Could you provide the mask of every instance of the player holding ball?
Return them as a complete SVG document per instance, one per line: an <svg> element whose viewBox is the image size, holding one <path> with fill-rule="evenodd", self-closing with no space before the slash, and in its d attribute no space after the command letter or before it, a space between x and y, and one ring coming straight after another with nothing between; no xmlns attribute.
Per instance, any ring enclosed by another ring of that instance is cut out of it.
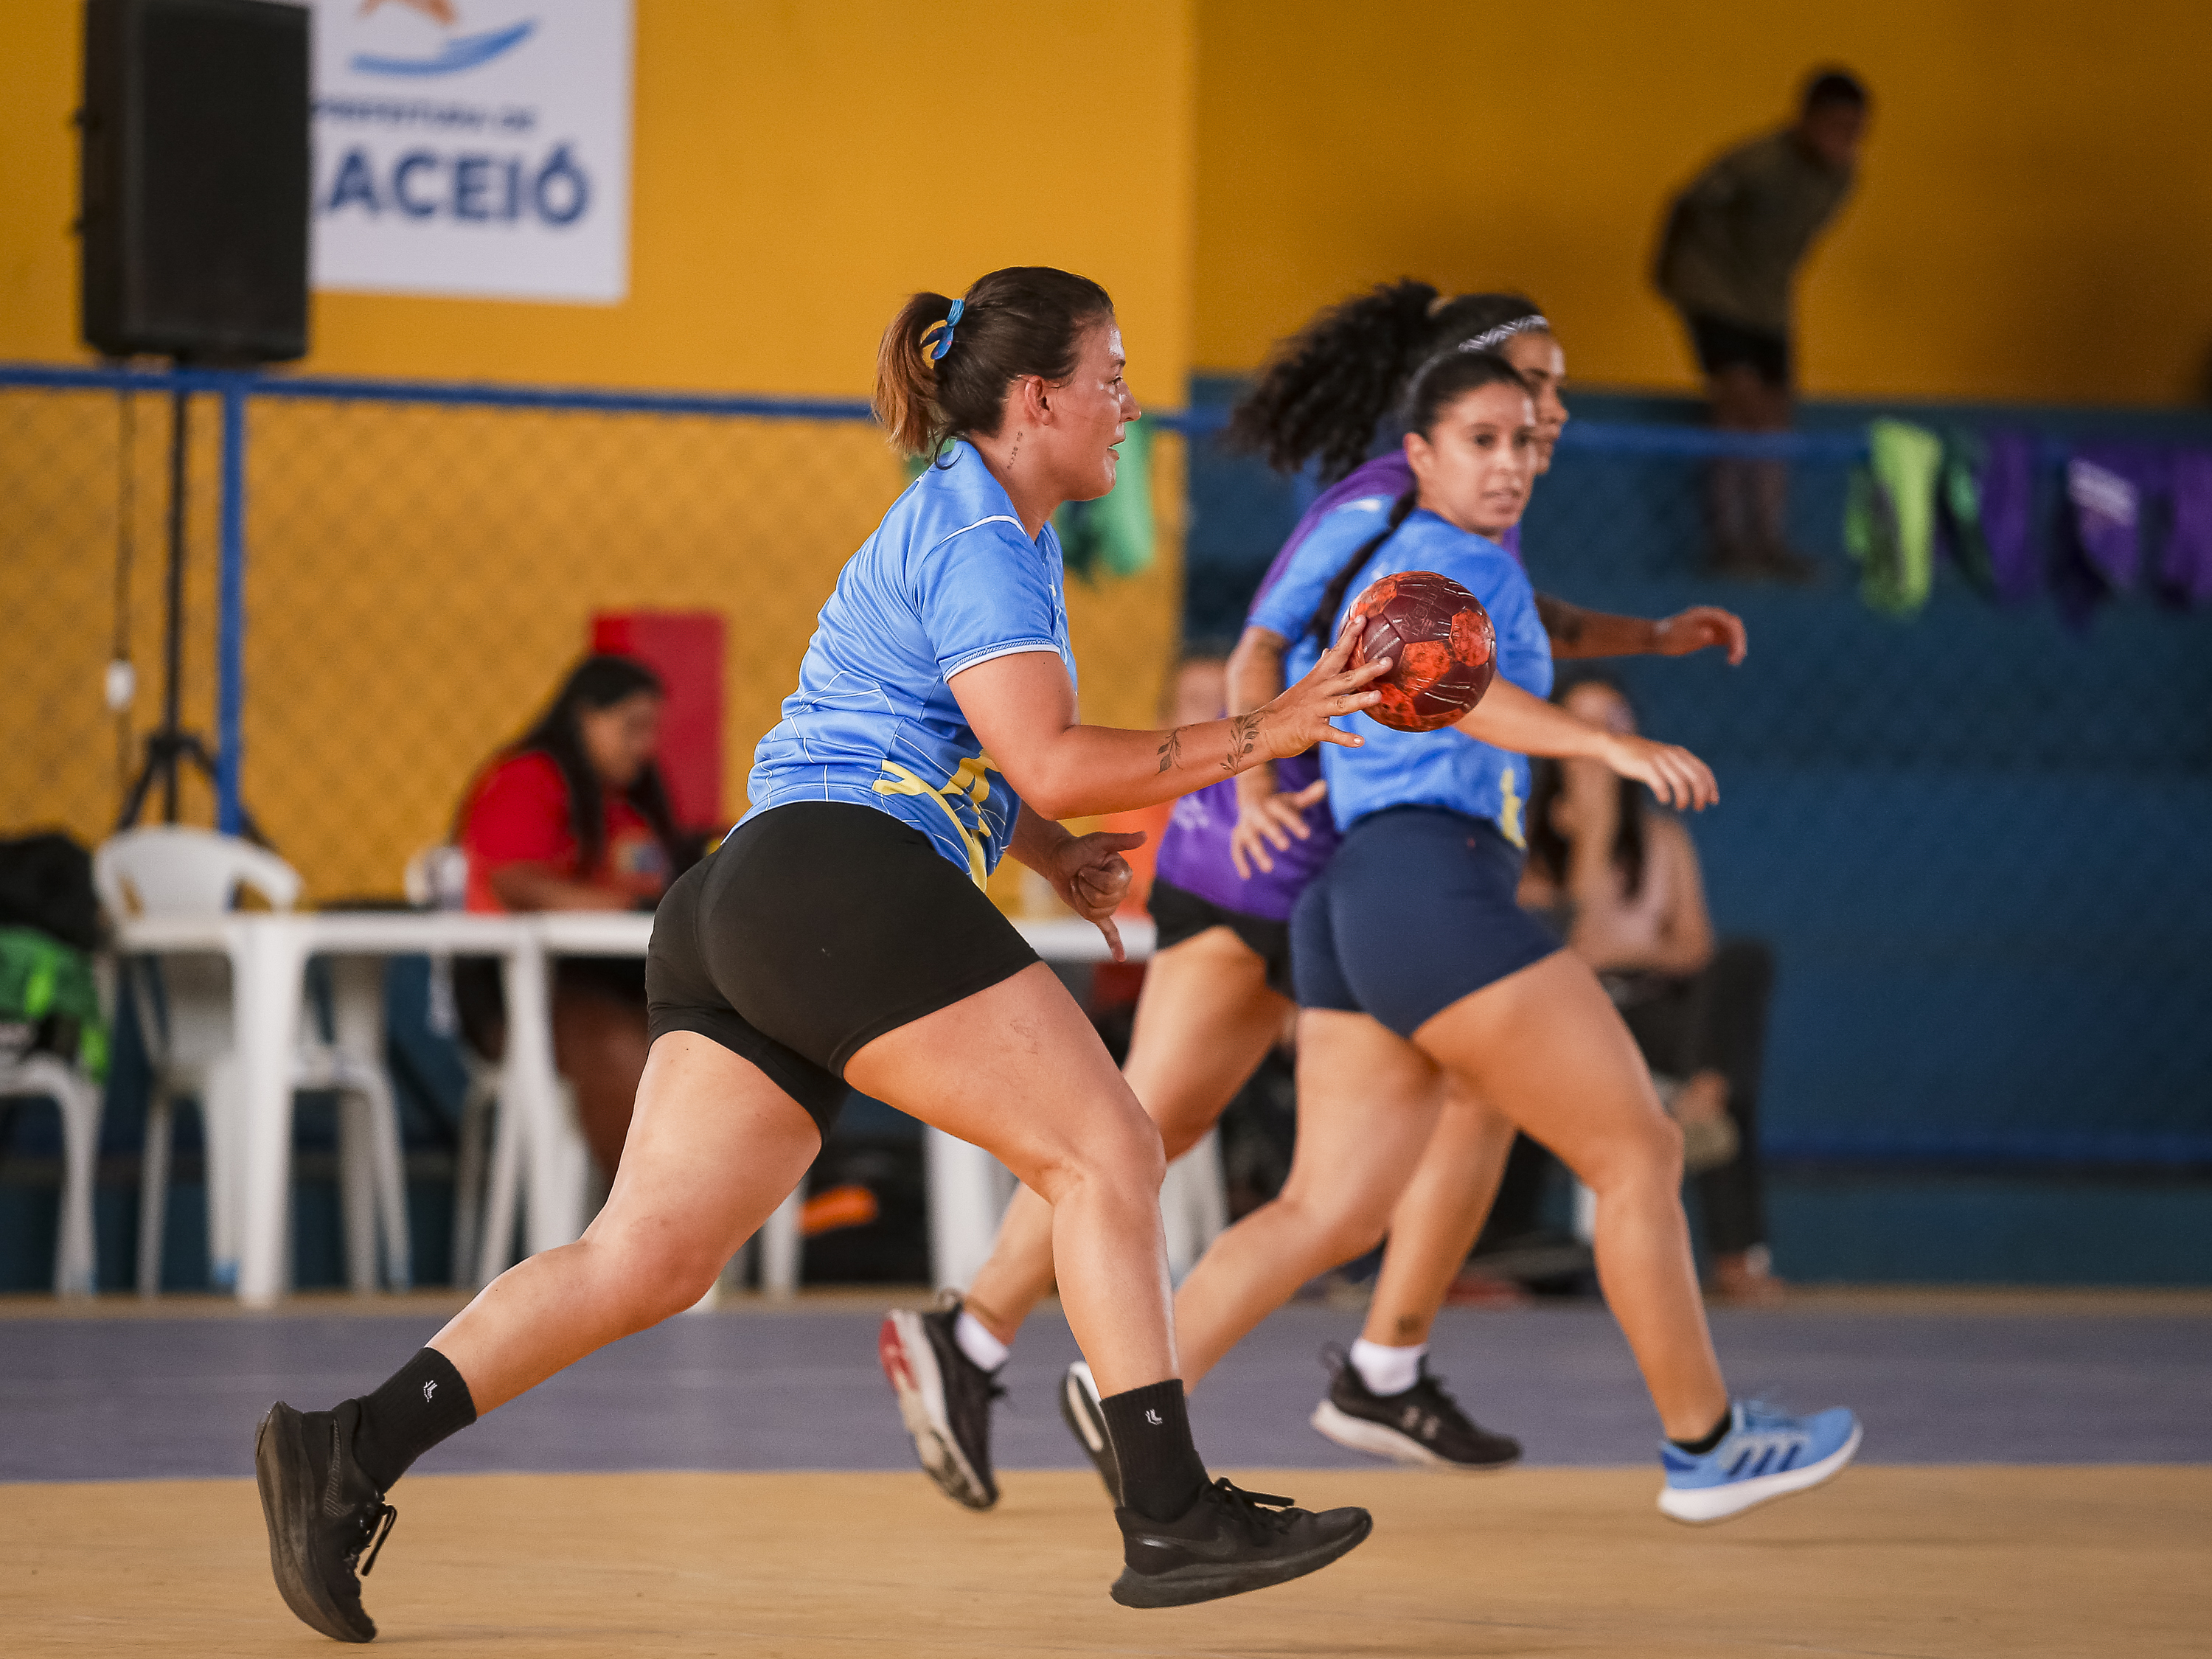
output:
<svg viewBox="0 0 2212 1659"><path fill-rule="evenodd" d="M1856 1454L1860 1429L1847 1410L1797 1419L1730 1400L1706 1328L1680 1199L1680 1142L1630 1035L1590 969L1516 905L1530 754L1591 759L1649 786L1664 805L1703 808L1718 799L1711 772L1687 750L1594 728L1548 703L1553 658L1526 574L1493 539L1518 520L1534 474L1535 415L1522 375L1489 351L1443 352L1414 377L1405 450L1416 484L1346 553L1355 527L1317 530L1253 617L1314 654L1352 625L1376 644L1391 628L1433 635L1441 577L1468 590L1494 630L1495 681L1481 690L1480 629L1444 621L1449 659L1395 669L1401 696L1350 720L1365 744L1322 751L1332 812L1345 839L1292 915L1292 959L1299 1003L1298 1133L1292 1170L1281 1194L1221 1235L1177 1294L1176 1326L1188 1384L1309 1279L1374 1247L1419 1164L1441 1110L1437 1073L1553 1150L1596 1195L1600 1280L1650 1387L1664 1431L1662 1511L1685 1522L1716 1521L1831 1477ZM1376 715L1421 728L1459 701L1449 730L1393 729ZM1322 596L1307 616L1283 615L1316 591Z"/></svg>

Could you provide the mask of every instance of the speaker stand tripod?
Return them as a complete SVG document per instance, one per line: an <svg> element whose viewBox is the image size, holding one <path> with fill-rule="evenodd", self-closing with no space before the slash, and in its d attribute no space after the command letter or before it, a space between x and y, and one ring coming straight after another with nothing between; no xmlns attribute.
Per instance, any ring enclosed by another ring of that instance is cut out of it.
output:
<svg viewBox="0 0 2212 1659"><path fill-rule="evenodd" d="M165 588L164 694L161 724L144 738L144 759L118 812L118 830L137 824L155 784L161 787L162 823L174 824L179 819L180 769L189 763L213 786L218 775L215 757L199 734L182 728L180 710L185 568L186 565L190 392L181 388L172 391L167 536L167 556ZM260 845L268 845L251 815L240 803L240 827L246 838Z"/></svg>

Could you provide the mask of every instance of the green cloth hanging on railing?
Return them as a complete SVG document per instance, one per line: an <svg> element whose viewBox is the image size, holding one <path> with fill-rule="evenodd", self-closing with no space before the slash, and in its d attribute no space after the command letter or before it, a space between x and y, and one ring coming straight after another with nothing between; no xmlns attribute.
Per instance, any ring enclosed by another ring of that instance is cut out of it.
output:
<svg viewBox="0 0 2212 1659"><path fill-rule="evenodd" d="M1152 431L1139 424L1127 428L1121 444L1115 486L1107 495L1090 501L1064 503L1052 517L1067 571L1088 582L1095 582L1101 573L1121 579L1141 574L1152 567L1157 554L1157 528L1153 512L1150 458ZM909 479L919 477L926 462L909 457L905 470Z"/></svg>
<svg viewBox="0 0 2212 1659"><path fill-rule="evenodd" d="M1861 595L1869 607L1893 616L1910 617L1925 605L1932 582L1937 487L1943 460L1943 444L1934 433L1907 422L1877 419L1869 426L1869 462L1852 473L1847 496L1844 538L1847 551L1862 567Z"/></svg>
<svg viewBox="0 0 2212 1659"><path fill-rule="evenodd" d="M1996 597L1997 589L1992 557L1982 520L1982 480L1989 462L1989 446L1978 434L1961 427L1946 430L1937 494L1939 533L1969 584L1985 598Z"/></svg>
<svg viewBox="0 0 2212 1659"><path fill-rule="evenodd" d="M1117 578L1135 577L1151 568L1157 551L1150 464L1151 432L1143 424L1127 427L1121 447L1116 483L1109 494L1091 501L1066 503L1053 516L1068 570L1088 581L1096 581L1101 573Z"/></svg>

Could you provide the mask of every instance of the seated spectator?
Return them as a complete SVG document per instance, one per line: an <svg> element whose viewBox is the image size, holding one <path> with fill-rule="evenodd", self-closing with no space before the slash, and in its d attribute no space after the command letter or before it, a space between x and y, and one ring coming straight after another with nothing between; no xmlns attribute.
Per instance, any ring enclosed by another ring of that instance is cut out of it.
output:
<svg viewBox="0 0 2212 1659"><path fill-rule="evenodd" d="M1771 1273L1757 1150L1757 1103L1772 969L1769 948L1754 939L1715 942L1695 847L1679 819L1656 808L1641 787L1593 763L1567 762L1541 769L1533 791L1522 903L1555 916L1569 945L1600 972L1684 1131L1686 1164L1698 1182L1714 1291L1729 1300L1765 1302L1778 1298L1782 1285ZM1625 734L1636 731L1634 711L1620 686L1601 677L1570 680L1557 699L1577 716Z"/></svg>
<svg viewBox="0 0 2212 1659"><path fill-rule="evenodd" d="M578 664L540 719L472 781L459 813L456 839L468 858L468 908L477 911L652 909L672 880L696 857L678 830L653 757L665 690L652 669L627 658L598 654ZM620 1156L647 1051L643 958L562 958L554 972L552 1016L556 1066L574 1090L584 1133L602 1170L611 1180ZM495 964L481 959L457 965L455 992L465 1036L480 1052L496 1059L504 1048L504 1011Z"/></svg>

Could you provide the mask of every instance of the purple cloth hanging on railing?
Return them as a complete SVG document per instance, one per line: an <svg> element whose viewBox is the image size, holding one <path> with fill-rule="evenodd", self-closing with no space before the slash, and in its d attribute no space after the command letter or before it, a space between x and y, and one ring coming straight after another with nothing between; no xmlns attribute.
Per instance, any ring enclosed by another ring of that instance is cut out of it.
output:
<svg viewBox="0 0 2212 1659"><path fill-rule="evenodd" d="M2067 466L2067 486L2076 546L2098 579L2116 593L2133 590L2143 563L2143 534L2154 501L2163 495L2167 468L2163 451L2139 444L2100 443L2079 446Z"/></svg>
<svg viewBox="0 0 2212 1659"><path fill-rule="evenodd" d="M2098 443L2081 445L2067 461L2059 540L2052 572L2052 591L2066 622L2078 630L2085 629L2097 606L2136 586L2144 562L2144 532L2155 504L2162 502L2168 465L2164 451L2142 444Z"/></svg>
<svg viewBox="0 0 2212 1659"><path fill-rule="evenodd" d="M2170 603L2193 609L2212 603L2212 451L2191 450L2175 453L2171 464L2172 507L2169 534L2157 569L2160 595Z"/></svg>
<svg viewBox="0 0 2212 1659"><path fill-rule="evenodd" d="M2033 597L2042 586L2043 574L2034 530L2035 477L2038 442L2033 434L2017 431L1995 431L1985 435L1986 459L1978 485L1981 531L1989 550L1991 580L1998 598L2006 604L2020 604Z"/></svg>

